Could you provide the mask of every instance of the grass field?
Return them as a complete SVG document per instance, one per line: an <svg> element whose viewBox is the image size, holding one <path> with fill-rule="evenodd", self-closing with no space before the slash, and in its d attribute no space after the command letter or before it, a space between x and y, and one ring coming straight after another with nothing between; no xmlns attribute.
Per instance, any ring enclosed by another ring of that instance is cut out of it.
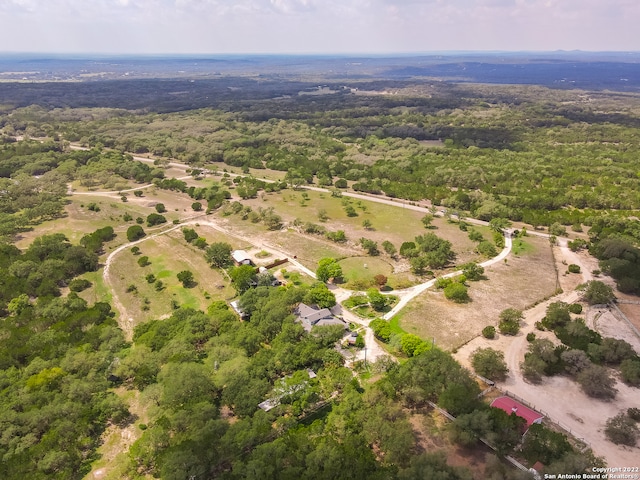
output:
<svg viewBox="0 0 640 480"><path fill-rule="evenodd" d="M310 244L324 252L334 250L338 258L362 255L363 251L358 244L358 240L363 237L377 242L380 249L383 241L390 241L398 250L404 241L413 241L416 236L431 232L451 242L457 255L454 263L458 264L481 260L474 250L477 244L468 239L468 233L460 230L457 224L448 222L445 218L436 217L433 222L434 228L426 230L420 221L424 213L389 205L381 204L365 200L332 197L331 194L312 191L286 191L261 195L257 198L241 202L255 209L272 207L286 222L292 222L297 219L322 225L330 231L344 230L348 240L346 245L327 246L331 242L325 242L319 237L300 235L301 243ZM284 248L286 243L290 252L302 258L310 258L314 264L320 258L334 255L320 254L316 255L304 248L304 253L291 241L280 242L281 232L267 232L263 227L262 232L254 232L270 238L272 242L278 241ZM249 222L242 222L235 214L226 218L232 224L239 224L240 229ZM343 202L347 202L358 214L354 217L348 217ZM491 238L491 233L487 227L475 226L486 238ZM328 220L322 223L318 217L321 210L326 213ZM365 219L372 223L370 228L364 228L362 224Z"/></svg>
<svg viewBox="0 0 640 480"><path fill-rule="evenodd" d="M228 281L218 270L212 269L204 260L202 251L184 243L181 239L181 233L177 231L139 243L141 255L134 255L127 249L114 258L110 273L116 295L136 324L155 318L161 318L170 314L172 310L172 300L179 305L204 310L213 300L227 300L235 296L235 290L230 286ZM197 284L191 288L184 288L175 276L182 270L189 270L193 272ZM147 283L145 276L152 273L165 287L160 291L156 291L154 284ZM151 264L143 268L136 263L141 256L148 256ZM137 292L126 292L129 285L135 285Z"/></svg>
<svg viewBox="0 0 640 480"><path fill-rule="evenodd" d="M502 262L486 269L485 274L488 279L477 282L468 282L471 302L467 304L456 304L445 299L441 291L430 290L415 299L397 315L400 327L425 339L435 338L436 345L446 349L454 349L480 334L483 327L487 325L497 325L499 312L507 308L523 309L541 299L554 293L556 286L556 280L552 253L547 239L527 236L522 247L524 253L509 256L507 264Z"/></svg>
<svg viewBox="0 0 640 480"><path fill-rule="evenodd" d="M375 286L374 276L379 275L383 275L388 278L387 285L390 289L394 290L408 287L417 283L419 279L407 272L394 273L394 261L386 257L349 257L339 261L344 277L345 283L343 287L355 290L363 290Z"/></svg>
<svg viewBox="0 0 640 480"><path fill-rule="evenodd" d="M187 195L158 189L153 188L145 190L144 197L136 197L130 194L126 203L117 196L91 195L76 195L68 198L68 203L65 207L65 216L55 220L45 222L35 227L32 231L21 233L17 238L16 245L20 248L25 248L38 236L55 233L63 233L72 243L76 243L86 234L106 226L112 226L118 236L117 242L113 242L113 247L126 242L125 234L128 227L135 224L135 218L140 217L145 219L147 215L156 212L155 207L156 203L163 203L168 211L164 215L170 224L173 220L196 214L191 208L192 201ZM99 211L89 210L88 206L93 203L98 207ZM123 217L127 213L134 218L130 221L125 221Z"/></svg>

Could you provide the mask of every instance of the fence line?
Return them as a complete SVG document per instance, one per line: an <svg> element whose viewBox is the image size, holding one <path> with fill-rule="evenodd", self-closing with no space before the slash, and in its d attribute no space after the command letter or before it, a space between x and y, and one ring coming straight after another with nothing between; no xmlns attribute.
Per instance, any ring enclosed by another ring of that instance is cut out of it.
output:
<svg viewBox="0 0 640 480"><path fill-rule="evenodd" d="M614 302L609 303L614 307L615 312L616 312L620 315L618 318L622 317L622 318L628 325L639 339L640 337L640 332L635 326L619 308Z"/></svg>
<svg viewBox="0 0 640 480"><path fill-rule="evenodd" d="M513 393L507 390L500 389L504 394L513 398L524 405L536 411L541 414L551 423L557 426L563 430L567 432L574 438L586 446L582 451L587 448L591 448L589 442L585 439L576 435L571 428L557 420L553 419L547 412L536 407L532 404Z"/></svg>

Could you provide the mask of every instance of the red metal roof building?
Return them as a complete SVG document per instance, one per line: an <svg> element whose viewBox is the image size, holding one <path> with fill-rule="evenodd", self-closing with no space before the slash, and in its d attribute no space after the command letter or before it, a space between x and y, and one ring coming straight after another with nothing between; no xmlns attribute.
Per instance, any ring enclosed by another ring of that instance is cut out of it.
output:
<svg viewBox="0 0 640 480"><path fill-rule="evenodd" d="M533 423L542 423L543 415L531 409L511 398L507 396L497 397L491 404L491 407L499 408L503 410L508 414L514 413L526 421L527 430Z"/></svg>

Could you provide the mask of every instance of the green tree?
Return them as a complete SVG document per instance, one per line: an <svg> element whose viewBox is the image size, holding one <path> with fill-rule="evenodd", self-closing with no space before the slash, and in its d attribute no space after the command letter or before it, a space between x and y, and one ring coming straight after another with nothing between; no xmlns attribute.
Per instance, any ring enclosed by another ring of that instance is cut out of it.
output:
<svg viewBox="0 0 640 480"><path fill-rule="evenodd" d="M446 298L455 302L456 303L466 303L470 301L470 298L468 294L467 287L462 284L458 283L453 283L444 288L444 294Z"/></svg>
<svg viewBox="0 0 640 480"><path fill-rule="evenodd" d="M496 257L498 253L494 245L488 241L482 240L476 248L476 252L488 258Z"/></svg>
<svg viewBox="0 0 640 480"><path fill-rule="evenodd" d="M201 202L193 202L191 206L193 210L197 212L202 211L203 207Z"/></svg>
<svg viewBox="0 0 640 480"><path fill-rule="evenodd" d="M489 223L489 227L493 230L500 233L503 233L505 229L509 228L512 224L512 222L505 218L492 218Z"/></svg>
<svg viewBox="0 0 640 480"><path fill-rule="evenodd" d="M541 424L533 424L528 430L526 434L521 448L522 454L527 461L531 464L537 461L539 461L546 465L550 465L553 461L561 459L568 453L572 452L572 447L567 438L564 434L554 431Z"/></svg>
<svg viewBox="0 0 640 480"><path fill-rule="evenodd" d="M480 375L491 380L504 380L508 374L508 370L503 353L490 348L478 348L472 354L471 359L471 363L475 371Z"/></svg>
<svg viewBox="0 0 640 480"><path fill-rule="evenodd" d="M255 268L249 265L242 265L240 266L234 267L229 271L229 275L235 287L239 294L246 292L251 286L252 282L254 282L256 275Z"/></svg>
<svg viewBox="0 0 640 480"><path fill-rule="evenodd" d="M182 231L186 242L191 243L198 238L198 234L197 233L194 229L188 228L183 228Z"/></svg>
<svg viewBox="0 0 640 480"><path fill-rule="evenodd" d="M576 378L585 393L592 397L604 399L611 399L615 398L617 391L614 387L615 385L615 381L604 367L597 365L591 365L580 372Z"/></svg>
<svg viewBox="0 0 640 480"><path fill-rule="evenodd" d="M590 305L599 304L607 304L615 298L611 287L598 280L593 280L586 283L584 290L584 298Z"/></svg>
<svg viewBox="0 0 640 480"><path fill-rule="evenodd" d="M152 213L147 216L146 221L148 227L159 225L167 222L166 218L164 216L157 213Z"/></svg>
<svg viewBox="0 0 640 480"><path fill-rule="evenodd" d="M564 302L552 302L547 308L545 317L542 323L546 328L553 329L566 325L571 319L571 317L568 304Z"/></svg>
<svg viewBox="0 0 640 480"><path fill-rule="evenodd" d="M562 236L566 236L567 232L565 227L559 223L555 222L549 226L549 233L557 237Z"/></svg>
<svg viewBox="0 0 640 480"><path fill-rule="evenodd" d="M160 214L166 212L166 208L164 204L162 203L157 203L155 206L155 208L156 212Z"/></svg>
<svg viewBox="0 0 640 480"><path fill-rule="evenodd" d="M384 250L389 256L394 257L396 256L397 251L395 247L390 241L386 240L382 242L382 246Z"/></svg>
<svg viewBox="0 0 640 480"><path fill-rule="evenodd" d="M387 298L383 295L376 288L372 288L367 291L367 295L371 306L374 310L378 311L382 311L386 307L387 303Z"/></svg>
<svg viewBox="0 0 640 480"><path fill-rule="evenodd" d="M318 268L316 271L316 276L318 280L325 283L332 279L337 279L342 277L342 270L340 266L335 259L331 258L322 258L318 263Z"/></svg>
<svg viewBox="0 0 640 480"><path fill-rule="evenodd" d="M133 225L128 228L126 233L128 241L132 242L144 237L146 234L141 226L137 225Z"/></svg>
<svg viewBox="0 0 640 480"><path fill-rule="evenodd" d="M421 219L421 221L424 227L428 229L432 228L432 223L434 219L434 216L431 214L425 214Z"/></svg>
<svg viewBox="0 0 640 480"><path fill-rule="evenodd" d="M482 333L483 337L488 338L486 339L491 339L495 338L495 336L496 330L494 326L490 325L483 328Z"/></svg>
<svg viewBox="0 0 640 480"><path fill-rule="evenodd" d="M232 256L231 258L232 247L228 243L222 242L214 242L205 250L205 257L208 263L213 267L224 268L232 263Z"/></svg>
<svg viewBox="0 0 640 480"><path fill-rule="evenodd" d="M620 365L620 370L623 381L629 385L637 387L640 386L640 359L637 358L633 359L628 359L623 361Z"/></svg>
<svg viewBox="0 0 640 480"><path fill-rule="evenodd" d="M637 440L640 435L640 431L635 421L625 413L622 412L617 415L608 419L606 423L605 432L606 437L612 442L620 446L620 444L632 447L636 447Z"/></svg>
<svg viewBox="0 0 640 480"><path fill-rule="evenodd" d="M305 296L305 303L311 304L315 304L322 308L330 308L336 305L336 299L334 294L327 287L325 283L320 282L316 282L309 290Z"/></svg>
<svg viewBox="0 0 640 480"><path fill-rule="evenodd" d="M513 308L509 308L502 310L499 316L499 320L502 322L515 322L519 323L523 318L523 311Z"/></svg>
<svg viewBox="0 0 640 480"><path fill-rule="evenodd" d="M484 267L474 262L470 262L462 266L462 271L468 280L475 281L482 280L484 273Z"/></svg>
<svg viewBox="0 0 640 480"><path fill-rule="evenodd" d="M368 255L375 256L379 255L379 252L377 242L365 238L361 238L360 237L359 242L363 249L367 251Z"/></svg>
<svg viewBox="0 0 640 480"><path fill-rule="evenodd" d="M138 265L142 267L145 267L151 264L151 263L148 256L141 256L137 261Z"/></svg>
<svg viewBox="0 0 640 480"><path fill-rule="evenodd" d="M182 284L184 288L192 288L195 284L194 276L192 272L188 270L183 270L177 274L177 278Z"/></svg>

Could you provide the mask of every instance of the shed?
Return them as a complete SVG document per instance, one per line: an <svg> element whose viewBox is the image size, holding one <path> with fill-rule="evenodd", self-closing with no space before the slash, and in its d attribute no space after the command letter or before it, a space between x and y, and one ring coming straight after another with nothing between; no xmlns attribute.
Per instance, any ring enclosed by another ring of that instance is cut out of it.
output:
<svg viewBox="0 0 640 480"><path fill-rule="evenodd" d="M491 407L500 408L508 414L514 414L522 418L526 421L527 430L533 423L541 423L544 416L519 402L507 396L502 396L497 398L491 403Z"/></svg>
<svg viewBox="0 0 640 480"><path fill-rule="evenodd" d="M254 263L253 262L245 250L235 250L230 254L237 265L251 265Z"/></svg>

